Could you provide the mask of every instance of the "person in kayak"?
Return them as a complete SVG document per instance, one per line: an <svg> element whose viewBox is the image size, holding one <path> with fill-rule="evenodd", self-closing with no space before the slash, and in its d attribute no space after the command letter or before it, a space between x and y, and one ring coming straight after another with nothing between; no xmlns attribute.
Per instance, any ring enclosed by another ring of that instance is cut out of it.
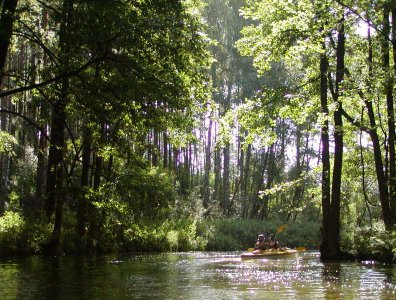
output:
<svg viewBox="0 0 396 300"><path fill-rule="evenodd" d="M259 234L258 237L257 241L254 247L255 250L259 250L263 251L267 249L267 244L265 243L265 239L263 234Z"/></svg>
<svg viewBox="0 0 396 300"><path fill-rule="evenodd" d="M276 240L275 234L270 234L270 236L267 243L267 247L271 249L278 249L279 244L278 243L277 238Z"/></svg>

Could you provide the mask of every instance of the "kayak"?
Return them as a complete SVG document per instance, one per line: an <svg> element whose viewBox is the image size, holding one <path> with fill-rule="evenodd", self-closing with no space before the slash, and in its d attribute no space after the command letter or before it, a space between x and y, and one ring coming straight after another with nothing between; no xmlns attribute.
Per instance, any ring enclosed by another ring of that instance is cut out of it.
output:
<svg viewBox="0 0 396 300"><path fill-rule="evenodd" d="M240 254L241 258L258 258L275 257L288 256L293 255L298 253L298 251L294 249L291 249L288 248L284 249L271 249L263 251L256 250L251 252L247 252Z"/></svg>

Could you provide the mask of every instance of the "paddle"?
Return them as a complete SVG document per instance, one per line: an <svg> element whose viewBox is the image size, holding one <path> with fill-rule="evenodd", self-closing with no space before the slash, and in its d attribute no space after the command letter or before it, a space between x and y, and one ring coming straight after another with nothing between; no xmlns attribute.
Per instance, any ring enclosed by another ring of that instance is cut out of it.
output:
<svg viewBox="0 0 396 300"><path fill-rule="evenodd" d="M298 246L298 247L293 248L299 252L303 252L307 251L307 248L302 246Z"/></svg>
<svg viewBox="0 0 396 300"><path fill-rule="evenodd" d="M276 230L276 234L278 234L282 232L287 228L288 224L286 224L279 226Z"/></svg>
<svg viewBox="0 0 396 300"><path fill-rule="evenodd" d="M277 228L276 233L277 234L283 232L288 226L288 224L284 224ZM307 248L302 246L298 246L298 247L293 248L299 252L303 252L307 250Z"/></svg>

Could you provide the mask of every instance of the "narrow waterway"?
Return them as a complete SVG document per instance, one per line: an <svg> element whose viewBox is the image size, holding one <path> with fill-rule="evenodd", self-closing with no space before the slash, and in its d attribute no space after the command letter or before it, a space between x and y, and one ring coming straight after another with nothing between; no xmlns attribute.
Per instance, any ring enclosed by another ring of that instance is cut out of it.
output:
<svg viewBox="0 0 396 300"><path fill-rule="evenodd" d="M241 260L238 252L197 252L191 253L148 254L118 256L114 255L87 258L83 257L69 257L51 258L35 257L0 260L0 296L2 300L9 299L201 299L360 299L396 299L396 267L370 261L339 262L321 263L318 252L309 252L286 258Z"/></svg>

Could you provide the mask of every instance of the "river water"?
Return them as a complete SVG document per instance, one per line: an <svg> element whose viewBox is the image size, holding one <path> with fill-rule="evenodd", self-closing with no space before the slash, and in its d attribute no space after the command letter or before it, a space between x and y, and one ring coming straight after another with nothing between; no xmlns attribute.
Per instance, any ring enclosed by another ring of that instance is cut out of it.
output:
<svg viewBox="0 0 396 300"><path fill-rule="evenodd" d="M372 261L334 262L324 263L320 261L318 252L308 252L289 257L265 259L241 260L239 256L240 252L195 252L185 253L114 255L95 257L79 257L71 256L55 258L32 257L0 260L0 299L156 299L320 299L396 299L396 267Z"/></svg>

